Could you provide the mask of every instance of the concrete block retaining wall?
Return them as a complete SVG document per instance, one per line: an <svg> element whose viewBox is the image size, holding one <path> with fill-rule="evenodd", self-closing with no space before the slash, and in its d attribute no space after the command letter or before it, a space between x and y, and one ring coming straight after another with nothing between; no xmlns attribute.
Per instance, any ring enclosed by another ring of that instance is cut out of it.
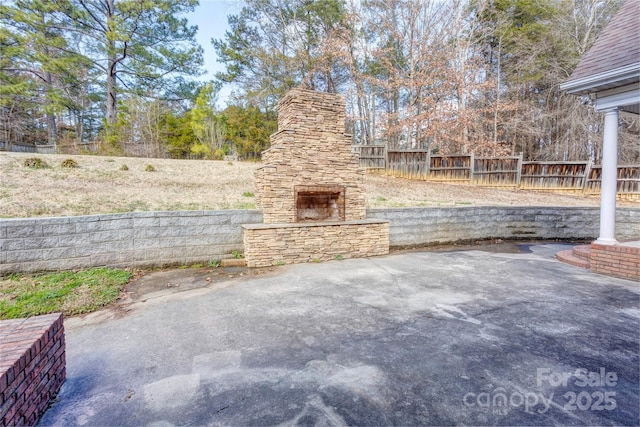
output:
<svg viewBox="0 0 640 427"><path fill-rule="evenodd" d="M66 377L64 328L62 314L58 313L24 319L5 320L0 322L0 426L11 426L35 425L47 408L50 402L58 393Z"/></svg>
<svg viewBox="0 0 640 427"><path fill-rule="evenodd" d="M253 210L148 212L56 218L0 219L0 273L26 271L64 270L100 266L152 266L201 262L228 257L231 251L243 251L242 224L262 223L261 212ZM445 208L369 209L366 217L390 221L390 243L391 247L420 245L492 238L513 239L592 239L597 237L599 226L599 207L459 207ZM620 239L640 236L640 208L619 208L617 214L616 236Z"/></svg>
<svg viewBox="0 0 640 427"><path fill-rule="evenodd" d="M241 224L262 222L262 215L257 211L239 210L216 211L147 212L52 218L16 219L0 219L0 272L62 270L100 266L154 266L200 262L223 258L233 251L243 251L243 241Z"/></svg>
<svg viewBox="0 0 640 427"><path fill-rule="evenodd" d="M366 217L390 221L390 247L414 246L461 241L490 239L494 238L505 239L595 239L599 233L599 208L595 207L461 207L453 208L369 209ZM616 237L620 239L640 237L640 208L618 208L616 219Z"/></svg>

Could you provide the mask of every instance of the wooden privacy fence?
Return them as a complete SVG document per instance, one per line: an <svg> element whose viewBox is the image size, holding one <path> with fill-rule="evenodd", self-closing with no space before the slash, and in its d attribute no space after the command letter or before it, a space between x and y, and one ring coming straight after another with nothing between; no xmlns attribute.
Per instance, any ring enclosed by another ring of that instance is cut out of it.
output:
<svg viewBox="0 0 640 427"><path fill-rule="evenodd" d="M589 161L556 162L548 161L523 162L522 155L505 157L476 157L472 154L458 154L446 156L430 154L429 150L388 150L382 144L381 145L356 146L355 151L360 154L360 166L368 169L385 170L387 174L403 178L444 182L465 182L485 186L514 187L539 190L581 191L590 194L600 192L601 180L601 166L594 165ZM640 197L640 165L618 166L618 194L633 198Z"/></svg>
<svg viewBox="0 0 640 427"><path fill-rule="evenodd" d="M617 188L617 192L622 195L640 196L640 166L636 165L624 165L618 167ZM592 166L587 175L586 183L584 191L590 194L594 194L599 193L601 189L602 167L598 165L599 166Z"/></svg>
<svg viewBox="0 0 640 427"><path fill-rule="evenodd" d="M428 175L430 180L442 182L463 182L471 180L473 172L473 160L472 156L463 155L441 156L431 155L429 159Z"/></svg>
<svg viewBox="0 0 640 427"><path fill-rule="evenodd" d="M353 147L355 152L359 154L360 162L360 166L369 169L386 169L387 150L386 145L357 145Z"/></svg>
<svg viewBox="0 0 640 427"><path fill-rule="evenodd" d="M418 179L445 182L470 182L484 185L505 186L516 186L519 179L519 167L522 162L520 157L491 158L487 157L476 158L472 155L460 154L446 156L430 154L427 150L389 151L387 153L387 173L394 176L412 179Z"/></svg>
<svg viewBox="0 0 640 427"><path fill-rule="evenodd" d="M511 156L509 157L482 157L474 158L474 168L471 182L478 185L493 186L517 186L520 180L522 165L522 156Z"/></svg>
<svg viewBox="0 0 640 427"><path fill-rule="evenodd" d="M0 151L46 154L79 154L87 152L94 153L98 151L98 142L85 142L74 144L43 145L27 144L17 144L15 143L11 144L0 141Z"/></svg>
<svg viewBox="0 0 640 427"><path fill-rule="evenodd" d="M31 144L11 144L4 142L0 141L0 151L20 152L25 153L36 153L36 146Z"/></svg>
<svg viewBox="0 0 640 427"><path fill-rule="evenodd" d="M578 162L522 162L520 187L530 189L571 190L583 191L586 181L588 172L592 163L588 161L584 162L580 161Z"/></svg>
<svg viewBox="0 0 640 427"><path fill-rule="evenodd" d="M429 169L428 153L424 151L410 150L405 152L395 151L387 151L387 173L392 175L413 179L425 179L428 177Z"/></svg>

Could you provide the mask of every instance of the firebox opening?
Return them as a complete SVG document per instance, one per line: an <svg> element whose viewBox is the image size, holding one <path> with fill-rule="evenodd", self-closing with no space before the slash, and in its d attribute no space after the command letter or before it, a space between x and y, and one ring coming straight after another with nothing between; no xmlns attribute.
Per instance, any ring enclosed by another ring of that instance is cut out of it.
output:
<svg viewBox="0 0 640 427"><path fill-rule="evenodd" d="M340 221L344 221L345 217L345 207L344 186L317 185L317 186L295 186L296 204L296 214L298 222Z"/></svg>

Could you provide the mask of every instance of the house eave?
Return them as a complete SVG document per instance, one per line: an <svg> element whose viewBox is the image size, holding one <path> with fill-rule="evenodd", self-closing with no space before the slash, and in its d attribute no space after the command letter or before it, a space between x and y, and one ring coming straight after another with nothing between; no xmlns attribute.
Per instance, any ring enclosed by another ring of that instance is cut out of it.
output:
<svg viewBox="0 0 640 427"><path fill-rule="evenodd" d="M583 95L595 93L606 90L635 83L640 81L640 62L612 70L574 80L570 80L560 85L560 89L565 91L570 94L577 95Z"/></svg>
<svg viewBox="0 0 640 427"><path fill-rule="evenodd" d="M597 92L594 97L594 107L596 111L604 111L613 108L619 108L632 113L637 113L640 102L640 86L637 82L633 84L613 89Z"/></svg>

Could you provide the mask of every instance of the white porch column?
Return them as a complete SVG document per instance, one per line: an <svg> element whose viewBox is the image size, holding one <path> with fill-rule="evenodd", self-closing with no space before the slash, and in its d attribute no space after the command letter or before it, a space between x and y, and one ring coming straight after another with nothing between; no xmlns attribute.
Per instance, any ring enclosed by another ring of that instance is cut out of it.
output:
<svg viewBox="0 0 640 427"><path fill-rule="evenodd" d="M606 109L605 111L602 166L601 197L600 222L600 233L598 238L595 243L607 245L613 245L617 243L615 236L616 192L617 190L617 154L618 132L618 108Z"/></svg>

